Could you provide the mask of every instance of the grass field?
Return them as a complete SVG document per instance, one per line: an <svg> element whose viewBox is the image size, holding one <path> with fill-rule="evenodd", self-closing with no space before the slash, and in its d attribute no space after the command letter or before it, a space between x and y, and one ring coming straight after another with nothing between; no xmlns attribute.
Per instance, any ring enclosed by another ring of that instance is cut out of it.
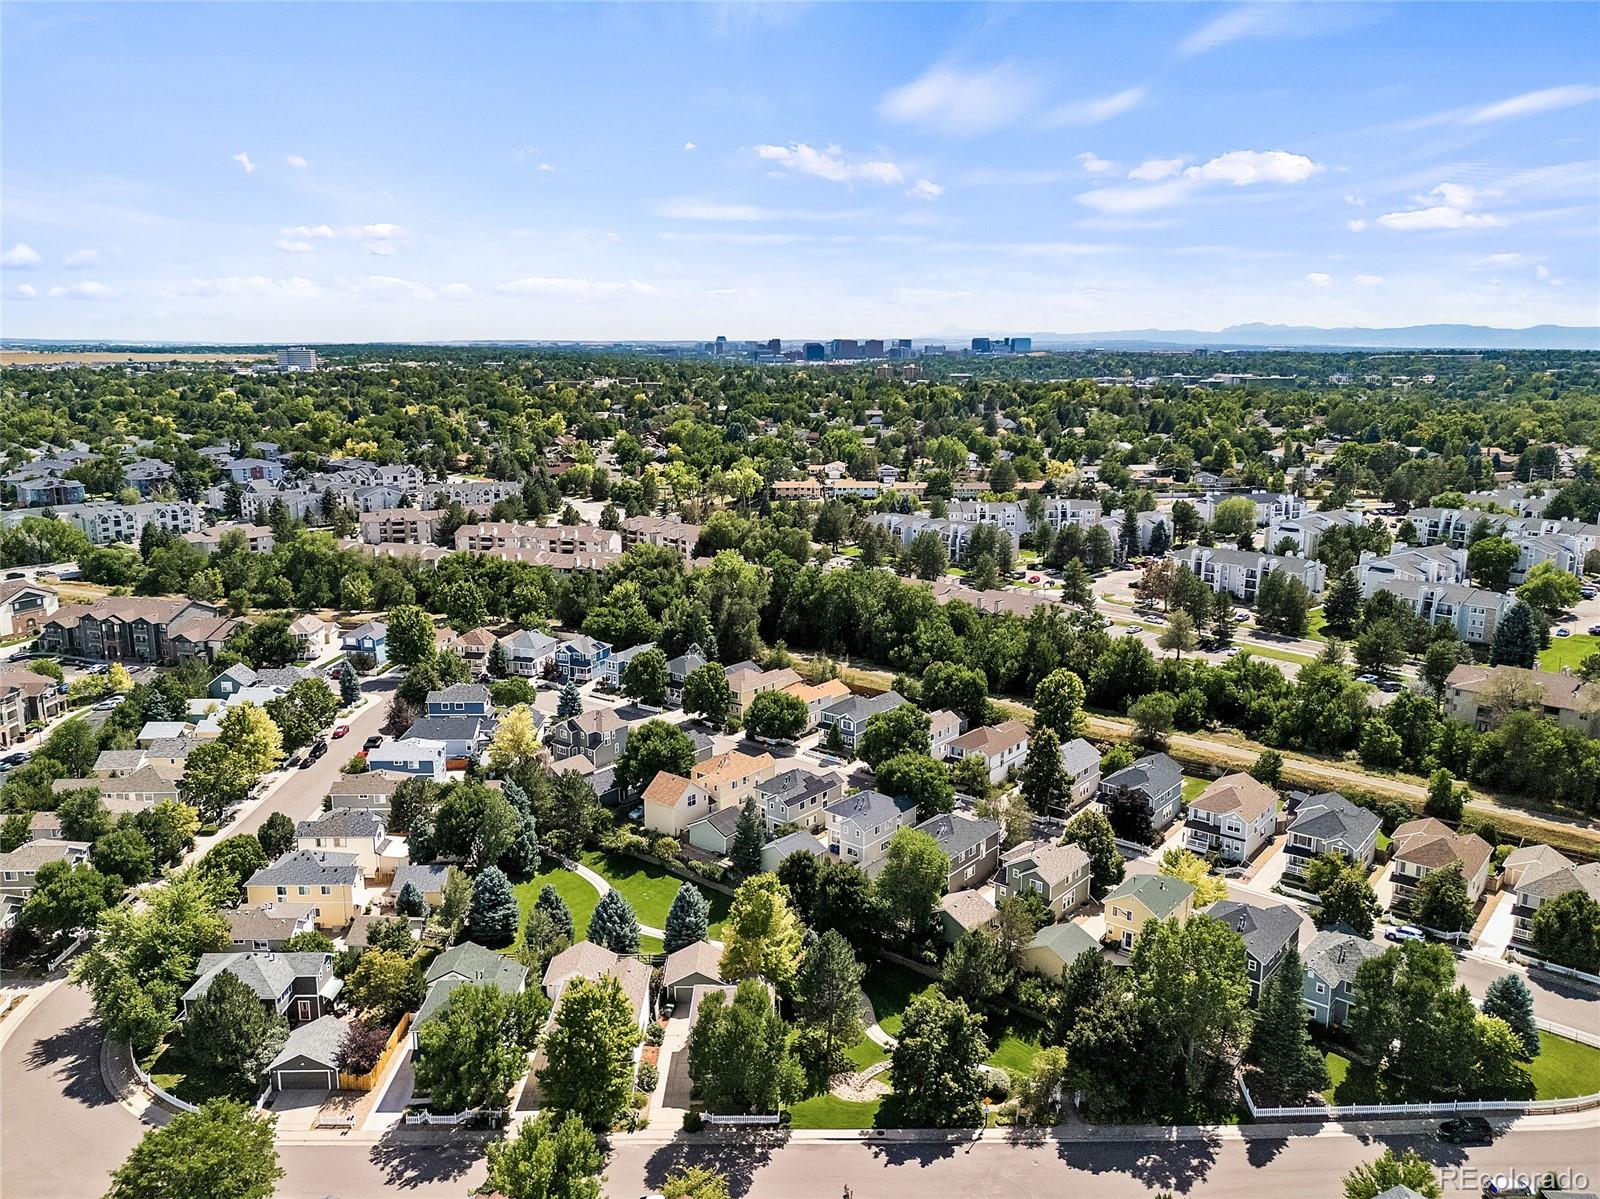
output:
<svg viewBox="0 0 1600 1199"><path fill-rule="evenodd" d="M920 994L936 990L938 985L936 981L900 967L874 962L862 984L871 1001L880 1026L891 1036L898 1036L902 1025L902 1014L911 999Z"/></svg>
<svg viewBox="0 0 1600 1199"><path fill-rule="evenodd" d="M575 936L582 939L600 895L578 874L559 866L542 871L526 881L516 884L513 889L519 908L518 940L501 952L511 952L520 941L528 916L541 889L547 884L553 885L572 913Z"/></svg>
<svg viewBox="0 0 1600 1199"><path fill-rule="evenodd" d="M641 924L664 929L669 908L684 881L658 867L629 857L586 850L582 857L583 863L603 877L628 900ZM709 903L711 916L710 937L717 940L732 900L727 896L708 889L703 891Z"/></svg>
<svg viewBox="0 0 1600 1199"><path fill-rule="evenodd" d="M1316 660L1310 655L1252 643L1240 645L1241 649L1255 656L1270 659L1301 664L1307 664Z"/></svg>
<svg viewBox="0 0 1600 1199"><path fill-rule="evenodd" d="M860 1040L846 1050L845 1054L858 1071L867 1069L890 1056L888 1051L865 1035Z"/></svg>
<svg viewBox="0 0 1600 1199"><path fill-rule="evenodd" d="M1207 778L1185 774L1183 778L1182 801L1187 805L1214 780Z"/></svg>
<svg viewBox="0 0 1600 1199"><path fill-rule="evenodd" d="M1308 613L1308 624L1305 636L1309 639L1320 641L1325 641L1326 637L1323 631L1325 623L1324 613L1322 607L1315 607Z"/></svg>
<svg viewBox="0 0 1600 1199"><path fill-rule="evenodd" d="M1015 1079L1031 1075L1034 1056L1041 1050L1038 1027L1031 1024L1020 1023L1003 1030L994 1041L994 1049L986 1060L989 1065L1004 1069Z"/></svg>
<svg viewBox="0 0 1600 1199"><path fill-rule="evenodd" d="M1551 647L1539 654L1539 666L1542 670L1556 672L1565 667L1574 669L1590 654L1600 651L1600 636L1583 633L1564 638L1552 637Z"/></svg>
<svg viewBox="0 0 1600 1199"><path fill-rule="evenodd" d="M157 1086L184 1101L196 1104L215 1098L253 1099L248 1087L241 1090L230 1089L226 1081L191 1063L185 1058L178 1046L168 1044L140 1063Z"/></svg>
<svg viewBox="0 0 1600 1199"><path fill-rule="evenodd" d="M881 1101L853 1102L839 1099L828 1093L803 1100L790 1106L791 1127L797 1129L848 1129L869 1128L874 1126Z"/></svg>
<svg viewBox="0 0 1600 1199"><path fill-rule="evenodd" d="M1576 1097L1600 1092L1600 1050L1541 1030L1539 1054L1524 1067L1535 1085L1534 1098L1541 1100ZM1330 1104L1345 1105L1390 1102L1427 1101L1428 1095L1392 1095L1370 1067L1353 1061L1336 1051L1328 1050L1325 1055L1332 1084L1323 1094Z"/></svg>

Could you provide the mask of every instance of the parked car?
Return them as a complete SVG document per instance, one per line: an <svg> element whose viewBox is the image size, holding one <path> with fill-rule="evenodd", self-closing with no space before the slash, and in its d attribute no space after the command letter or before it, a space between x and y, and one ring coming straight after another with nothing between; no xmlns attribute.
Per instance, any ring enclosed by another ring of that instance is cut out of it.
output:
<svg viewBox="0 0 1600 1199"><path fill-rule="evenodd" d="M384 740L382 734L375 734L368 737L363 744L363 749L369 751L380 746Z"/></svg>
<svg viewBox="0 0 1600 1199"><path fill-rule="evenodd" d="M1363 673L1356 676L1356 681L1361 683L1374 684L1379 682L1378 676L1371 673Z"/></svg>
<svg viewBox="0 0 1600 1199"><path fill-rule="evenodd" d="M1426 941L1426 936L1421 929L1410 925L1404 925L1388 929L1385 935L1388 939L1395 942L1416 941Z"/></svg>
<svg viewBox="0 0 1600 1199"><path fill-rule="evenodd" d="M1398 681L1394 680L1385 680L1378 684L1379 690L1388 693L1399 693L1403 688L1402 684Z"/></svg>
<svg viewBox="0 0 1600 1199"><path fill-rule="evenodd" d="M105 699L94 705L94 710L99 711L109 711L115 709L122 701L122 696L116 696Z"/></svg>
<svg viewBox="0 0 1600 1199"><path fill-rule="evenodd" d="M1588 629L1588 634L1596 636L1600 636L1600 624L1592 626Z"/></svg>
<svg viewBox="0 0 1600 1199"><path fill-rule="evenodd" d="M313 761L326 754L328 750L328 743L318 738L309 748L308 755Z"/></svg>
<svg viewBox="0 0 1600 1199"><path fill-rule="evenodd" d="M349 734L350 728L348 724L338 724L332 731L331 735L333 739L341 739Z"/></svg>
<svg viewBox="0 0 1600 1199"><path fill-rule="evenodd" d="M1487 1120L1480 1116L1464 1116L1443 1121L1438 1128L1438 1139L1447 1143L1462 1145L1489 1144L1493 1139L1493 1128Z"/></svg>
<svg viewBox="0 0 1600 1199"><path fill-rule="evenodd" d="M98 663L88 669L87 673L91 675L105 675L109 673L110 666L106 663Z"/></svg>
<svg viewBox="0 0 1600 1199"><path fill-rule="evenodd" d="M28 751L17 751L6 756L3 760L8 764L12 766L20 766L25 764L31 759L31 753Z"/></svg>
<svg viewBox="0 0 1600 1199"><path fill-rule="evenodd" d="M1563 638L1571 636L1571 630L1563 627L1564 628L1557 629L1555 635Z"/></svg>

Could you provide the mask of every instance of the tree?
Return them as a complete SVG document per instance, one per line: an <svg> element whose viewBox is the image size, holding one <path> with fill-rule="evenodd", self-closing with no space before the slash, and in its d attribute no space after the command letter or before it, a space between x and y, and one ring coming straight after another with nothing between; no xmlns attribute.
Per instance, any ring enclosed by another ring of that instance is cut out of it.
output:
<svg viewBox="0 0 1600 1199"><path fill-rule="evenodd" d="M347 659L341 666L339 677L340 701L344 707L351 707L358 703L361 697L361 689L354 670Z"/></svg>
<svg viewBox="0 0 1600 1199"><path fill-rule="evenodd" d="M1297 945L1291 941L1271 979L1261 988L1258 1014L1245 1050L1245 1060L1260 1072L1254 1089L1258 1098L1275 1105L1291 1106L1323 1090L1330 1084L1323 1052L1310 1040L1303 1000L1304 976Z"/></svg>
<svg viewBox="0 0 1600 1199"><path fill-rule="evenodd" d="M558 697L557 716L561 718L576 716L582 714L582 701L576 681L570 680L562 687Z"/></svg>
<svg viewBox="0 0 1600 1199"><path fill-rule="evenodd" d="M1406 649L1400 628L1393 619L1384 618L1372 622L1361 632L1355 644L1354 655L1357 662L1381 677L1386 677L1406 659Z"/></svg>
<svg viewBox="0 0 1600 1199"><path fill-rule="evenodd" d="M1071 780L1067 774L1062 760L1060 739L1050 727L1035 729L1030 742L1023 773L1022 793L1032 811L1043 813L1065 807L1070 797Z"/></svg>
<svg viewBox="0 0 1600 1199"><path fill-rule="evenodd" d="M953 806L955 787L950 772L924 752L916 753L902 753L882 763L876 775L876 788L892 797L912 801L920 818L925 819L950 811ZM983 775L987 782L986 768Z"/></svg>
<svg viewBox="0 0 1600 1199"><path fill-rule="evenodd" d="M710 907L701 891L692 883L685 882L679 886L668 912L664 930L664 950L668 955L688 945L707 940L709 935Z"/></svg>
<svg viewBox="0 0 1600 1199"><path fill-rule="evenodd" d="M496 866L489 866L479 873L474 881L472 898L468 916L467 928L473 940L492 949L510 944L515 937L519 922L519 911L509 881L504 873Z"/></svg>
<svg viewBox="0 0 1600 1199"><path fill-rule="evenodd" d="M1425 815L1452 822L1459 821L1464 809L1464 796L1457 790L1455 780L1448 770L1438 769L1430 776L1427 796L1424 807Z"/></svg>
<svg viewBox="0 0 1600 1199"><path fill-rule="evenodd" d="M1086 690L1080 677L1071 671L1063 668L1052 671L1041 680L1035 692L1034 705L1037 729L1042 727L1053 731L1061 738L1070 738L1081 734L1083 722L1082 710L1086 701Z"/></svg>
<svg viewBox="0 0 1600 1199"><path fill-rule="evenodd" d="M1211 873L1207 861L1187 849L1176 847L1165 851L1160 859L1159 872L1163 875L1176 878L1188 883L1195 888L1193 906L1197 909L1206 907L1227 897L1228 889L1225 881Z"/></svg>
<svg viewBox="0 0 1600 1199"><path fill-rule="evenodd" d="M600 1173L606 1162L593 1133L577 1115L558 1119L553 1113L541 1113L536 1119L523 1121L514 1137L488 1144L487 1190L511 1199L601 1199Z"/></svg>
<svg viewBox="0 0 1600 1199"><path fill-rule="evenodd" d="M264 709L248 701L229 707L219 723L217 739L199 744L189 755L180 784L180 795L214 823L219 822L224 812L244 801L264 773L275 765L282 754L282 740L277 727Z"/></svg>
<svg viewBox="0 0 1600 1199"><path fill-rule="evenodd" d="M784 995L788 995L797 968L801 945L801 929L782 886L775 874L765 873L747 878L739 885L724 923L724 949L720 961L721 976L729 983L751 977L764 977Z"/></svg>
<svg viewBox="0 0 1600 1199"><path fill-rule="evenodd" d="M396 910L402 917L421 917L426 915L428 910L425 898L414 882L408 880L402 887L396 899Z"/></svg>
<svg viewBox="0 0 1600 1199"><path fill-rule="evenodd" d="M668 659L660 649L652 648L635 655L626 666L622 680L624 693L643 704L659 708L666 704L669 682Z"/></svg>
<svg viewBox="0 0 1600 1199"><path fill-rule="evenodd" d="M1304 582L1286 571L1276 570L1267 574L1259 586L1256 602L1257 622L1266 631L1292 637L1303 636L1307 629L1312 597Z"/></svg>
<svg viewBox="0 0 1600 1199"><path fill-rule="evenodd" d="M295 833L293 821L283 812L272 812L257 830L256 835L262 850L269 861L274 861L295 847Z"/></svg>
<svg viewBox="0 0 1600 1199"><path fill-rule="evenodd" d="M891 1056L895 1090L883 1101L881 1110L886 1123L912 1128L968 1128L982 1123L984 1080L977 1066L989 1055L980 1020L964 1003L934 991L915 996L903 1012L901 1034Z"/></svg>
<svg viewBox="0 0 1600 1199"><path fill-rule="evenodd" d="M431 657L435 650L435 633L432 619L424 609L410 604L396 606L389 611L387 618L386 650L389 661L403 668L409 668Z"/></svg>
<svg viewBox="0 0 1600 1199"><path fill-rule="evenodd" d="M34 878L34 888L25 901L17 918L19 923L42 937L51 937L91 926L121 890L121 880L104 874L92 866L71 867L65 861L56 860L40 864Z"/></svg>
<svg viewBox="0 0 1600 1199"><path fill-rule="evenodd" d="M245 884L251 876L268 865L269 860L257 838L248 834L240 834L225 839L208 850L195 867L199 872L216 880L219 894L223 895L227 903L236 904L245 897ZM144 880L129 878L130 884Z"/></svg>
<svg viewBox="0 0 1600 1199"><path fill-rule="evenodd" d="M1176 659L1181 659L1183 653L1192 651L1197 648L1198 642L1194 620L1185 612L1177 611L1169 614L1167 626L1158 636L1158 646L1164 651L1172 651Z"/></svg>
<svg viewBox="0 0 1600 1199"><path fill-rule="evenodd" d="M1318 878L1318 905L1313 911L1314 921L1320 929L1343 925L1363 937L1370 937L1376 915L1382 910L1361 866L1334 857L1327 860L1334 864L1328 874Z"/></svg>
<svg viewBox="0 0 1600 1199"><path fill-rule="evenodd" d="M879 907L908 937L917 938L927 930L946 887L950 869L949 857L935 839L928 834L909 827L901 827L889 838L881 866L874 882L874 891Z"/></svg>
<svg viewBox="0 0 1600 1199"><path fill-rule="evenodd" d="M572 1114L596 1131L608 1131L627 1106L634 1078L633 1051L641 1039L636 1016L615 977L607 976L598 979L574 978L564 988L544 1043L546 1066L537 1074L545 1102L552 1111Z"/></svg>
<svg viewBox="0 0 1600 1199"><path fill-rule="evenodd" d="M566 939L569 943L573 940L575 933L573 917L561 895L552 884L544 884L535 901L534 910L544 914L550 919L556 934Z"/></svg>
<svg viewBox="0 0 1600 1199"><path fill-rule="evenodd" d="M282 751L292 753L311 743L320 731L332 721L338 710L338 702L326 684L321 679L303 679L294 683L286 693L266 702L265 710L279 731Z"/></svg>
<svg viewBox="0 0 1600 1199"><path fill-rule="evenodd" d="M724 992L712 992L701 1001L687 1047L688 1070L696 1091L714 1113L724 1114L776 1114L780 1103L798 1092L798 1071L788 1052L787 1031L767 989L753 978L740 981L731 1003Z"/></svg>
<svg viewBox="0 0 1600 1199"><path fill-rule="evenodd" d="M1160 1106L1176 1110L1222 1084L1247 1033L1249 989L1244 942L1231 925L1197 914L1184 923L1176 919L1150 921L1143 927L1134 948L1130 968L1133 986L1143 1008L1148 1046L1145 1060Z"/></svg>
<svg viewBox="0 0 1600 1199"><path fill-rule="evenodd" d="M1128 713L1135 725L1137 740L1146 747L1157 748L1164 746L1175 722L1177 707L1177 699L1167 692L1153 692L1141 696L1130 705Z"/></svg>
<svg viewBox="0 0 1600 1199"><path fill-rule="evenodd" d="M652 719L635 728L629 736L617 771L619 778L635 791L642 791L662 771L687 778L695 765L695 753L693 743L681 728L662 720Z"/></svg>
<svg viewBox="0 0 1600 1199"><path fill-rule="evenodd" d="M1337 577L1324 595L1323 606L1324 631L1327 635L1348 641L1355 634L1360 617L1361 601L1360 586L1353 571L1346 571Z"/></svg>
<svg viewBox="0 0 1600 1199"><path fill-rule="evenodd" d="M907 547L907 557L916 576L921 580L932 581L943 575L949 566L949 558L944 540L936 533L930 530L925 530L914 535Z"/></svg>
<svg viewBox="0 0 1600 1199"><path fill-rule="evenodd" d="M829 860L822 863L816 874L815 891L810 912L812 929L820 933L830 930L837 931L855 946L861 946L872 940L876 934L875 923L878 916L870 882L865 873L852 863L840 860Z"/></svg>
<svg viewBox="0 0 1600 1199"><path fill-rule="evenodd" d="M906 703L891 710L871 716L856 741L856 755L875 771L886 761L903 753L928 754L930 746L930 718L914 704Z"/></svg>
<svg viewBox="0 0 1600 1199"><path fill-rule="evenodd" d="M663 1183L663 1194L674 1199L730 1199L728 1179L725 1175L703 1166L685 1165L668 1174Z"/></svg>
<svg viewBox="0 0 1600 1199"><path fill-rule="evenodd" d="M1562 569L1553 562L1547 560L1536 563L1528 572L1525 581L1516 589L1519 600L1540 612L1547 622L1552 623L1579 603L1582 596L1582 585L1576 576Z"/></svg>
<svg viewBox="0 0 1600 1199"><path fill-rule="evenodd" d="M542 744L539 731L529 705L518 705L513 707L500 718L487 751L487 765L494 774L502 774L532 762L538 758Z"/></svg>
<svg viewBox="0 0 1600 1199"><path fill-rule="evenodd" d="M120 880L124 886L135 886L151 878L154 867L153 853L149 843L131 822L117 825L96 840L90 850L90 862L101 874ZM258 853L259 849L253 838L245 838Z"/></svg>
<svg viewBox="0 0 1600 1199"><path fill-rule="evenodd" d="M405 1011L417 1009L424 997L425 984L421 969L409 956L383 949L369 948L361 956L354 970L346 977L344 995L353 1009L370 1013L380 1022L393 1025Z"/></svg>
<svg viewBox="0 0 1600 1199"><path fill-rule="evenodd" d="M417 1031L418 1050L415 1067L417 1088L429 1094L431 1106L448 1113L471 1109L503 1110L510 1087L528 1070L528 1055L535 1046L549 1002L537 987L511 995L492 982L467 982L453 988L443 1009L423 1021Z"/></svg>
<svg viewBox="0 0 1600 1199"><path fill-rule="evenodd" d="M1530 990L1519 974L1506 974L1491 982L1485 992L1481 1008L1482 1014L1502 1019L1520 1042L1522 1060L1531 1060L1540 1051L1540 1039L1534 1016L1533 999Z"/></svg>
<svg viewBox="0 0 1600 1199"><path fill-rule="evenodd" d="M685 679L682 704L685 711L714 726L724 726L733 699L724 668L716 662L708 662L694 669Z"/></svg>
<svg viewBox="0 0 1600 1199"><path fill-rule="evenodd" d="M761 850L766 841L764 824L755 796L751 795L744 801L736 827L730 855L733 865L742 875L749 876L759 873L761 869Z"/></svg>
<svg viewBox="0 0 1600 1199"><path fill-rule="evenodd" d="M1424 927L1443 932L1462 932L1471 928L1473 921L1473 905L1468 892L1462 868L1459 863L1452 863L1445 868L1433 870L1417 884L1413 907L1414 916Z"/></svg>
<svg viewBox="0 0 1600 1199"><path fill-rule="evenodd" d="M1281 785L1284 761L1282 755L1275 750L1268 749L1262 751L1248 773L1258 781L1269 787L1276 789Z"/></svg>
<svg viewBox="0 0 1600 1199"><path fill-rule="evenodd" d="M463 861L470 870L498 863L515 844L522 824L521 817L504 793L474 779L450 785L434 816L430 855L419 860L449 859ZM412 845L415 852L419 838L414 822L412 830Z"/></svg>
<svg viewBox="0 0 1600 1199"><path fill-rule="evenodd" d="M114 1172L105 1199L176 1199L181 1196L205 1196L209 1199L269 1199L283 1175L274 1144L276 1116L259 1117L248 1104L226 1099L208 1100L198 1111L175 1114L164 1125L148 1129L126 1161Z"/></svg>
<svg viewBox="0 0 1600 1199"><path fill-rule="evenodd" d="M1074 557L1067 561L1061 572L1063 601L1086 610L1092 610L1095 604L1091 577L1081 558Z"/></svg>
<svg viewBox="0 0 1600 1199"><path fill-rule="evenodd" d="M1142 792L1126 787L1116 787L1102 802L1105 816L1118 838L1142 845L1151 845L1155 843L1155 834L1148 802Z"/></svg>
<svg viewBox="0 0 1600 1199"><path fill-rule="evenodd" d="M1116 834L1107 816L1096 810L1087 809L1077 814L1066 826L1062 843L1079 845L1089 857L1091 866L1090 889L1095 898L1101 898L1122 881L1125 874L1125 862L1115 843Z"/></svg>
<svg viewBox="0 0 1600 1199"><path fill-rule="evenodd" d="M756 695L744 709L744 727L753 736L766 739L792 741L804 734L809 718L808 704L801 697L778 691L768 691Z"/></svg>
<svg viewBox="0 0 1600 1199"><path fill-rule="evenodd" d="M1454 960L1447 946L1410 940L1360 964L1355 976L1355 999L1350 1030L1358 1050L1369 1062L1380 1063L1382 1078L1428 1092L1459 1095L1471 1090L1476 1063L1475 1023L1479 1015L1465 987L1455 986Z"/></svg>
<svg viewBox="0 0 1600 1199"><path fill-rule="evenodd" d="M1571 890L1541 904L1534 914L1532 930L1533 945L1541 956L1557 964L1592 974L1600 972L1600 904L1581 890Z"/></svg>
<svg viewBox="0 0 1600 1199"><path fill-rule="evenodd" d="M1420 675L1437 702L1441 700L1449 675L1461 661L1462 648L1458 641L1440 640L1430 644L1426 650L1420 670Z"/></svg>
<svg viewBox="0 0 1600 1199"><path fill-rule="evenodd" d="M1245 497L1234 497L1220 502L1216 507L1212 521L1212 529L1219 537L1237 537L1253 530L1256 525L1257 514L1255 502Z"/></svg>
<svg viewBox="0 0 1600 1199"><path fill-rule="evenodd" d="M1530 606L1519 601L1507 610L1496 629L1490 652L1490 664L1495 665L1509 665L1532 669L1536 666L1539 649L1539 638Z"/></svg>
<svg viewBox="0 0 1600 1199"><path fill-rule="evenodd" d="M276 1057L288 1035L288 1020L265 1006L249 985L227 970L216 972L203 996L187 1004L181 1037L184 1057L224 1079L236 1089L256 1090L268 1065Z"/></svg>
<svg viewBox="0 0 1600 1199"><path fill-rule="evenodd" d="M811 945L802 962L795 983L796 1006L800 1019L817 1030L822 1044L822 1061L825 1072L831 1074L841 1062L845 1048L859 1040L862 1030L860 1002L861 982L866 971L846 939L834 930L827 930Z"/></svg>
<svg viewBox="0 0 1600 1199"><path fill-rule="evenodd" d="M68 840L93 842L110 830L112 822L100 792L96 787L80 787L62 793L56 804L56 813L63 838Z"/></svg>
<svg viewBox="0 0 1600 1199"><path fill-rule="evenodd" d="M983 1012L991 1009L1004 994L1013 977L1013 968L1006 950L996 936L984 930L963 932L945 956L941 973L942 986L946 994L965 1002L975 1011Z"/></svg>
<svg viewBox="0 0 1600 1199"><path fill-rule="evenodd" d="M370 1024L356 1019L347 1027L335 1055L335 1064L341 1072L360 1075L369 1073L376 1068L386 1048L391 1031L380 1024Z"/></svg>
<svg viewBox="0 0 1600 1199"><path fill-rule="evenodd" d="M929 664L922 676L924 705L932 709L946 708L954 711L968 722L969 726L980 726L986 723L988 707L988 689L986 675L980 670L958 665L952 662L935 660Z"/></svg>
<svg viewBox="0 0 1600 1199"><path fill-rule="evenodd" d="M1505 537L1491 536L1476 541L1468 549L1468 571L1479 586L1492 591L1504 592L1509 585L1511 573L1515 568L1520 557L1520 549Z"/></svg>
<svg viewBox="0 0 1600 1199"><path fill-rule="evenodd" d="M619 890L611 889L602 896L591 917L586 934L589 941L605 947L618 954L638 953L640 934L638 922L632 907Z"/></svg>
<svg viewBox="0 0 1600 1199"><path fill-rule="evenodd" d="M1370 1163L1359 1165L1346 1174L1343 1184L1345 1199L1374 1199L1399 1187L1405 1187L1426 1199L1440 1199L1442 1192L1433 1164L1420 1156L1415 1150L1407 1149L1398 1159L1390 1149L1385 1149L1382 1155Z"/></svg>

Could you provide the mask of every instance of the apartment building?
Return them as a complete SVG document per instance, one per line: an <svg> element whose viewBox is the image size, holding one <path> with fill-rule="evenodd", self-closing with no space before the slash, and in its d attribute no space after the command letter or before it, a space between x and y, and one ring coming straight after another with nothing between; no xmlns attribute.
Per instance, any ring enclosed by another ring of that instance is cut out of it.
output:
<svg viewBox="0 0 1600 1199"><path fill-rule="evenodd" d="M45 620L59 609L59 598L56 590L28 579L18 579L0 582L0 640L37 634Z"/></svg>
<svg viewBox="0 0 1600 1199"><path fill-rule="evenodd" d="M1462 641L1482 645L1492 644L1498 624L1517 601L1516 596L1454 583L1428 583L1412 580L1390 579L1373 581L1372 593L1388 593L1402 600L1420 617L1430 623L1446 623L1454 627Z"/></svg>
<svg viewBox="0 0 1600 1199"><path fill-rule="evenodd" d="M1369 598L1383 584L1390 582L1415 582L1427 584L1465 584L1468 580L1466 551L1443 544L1413 547L1398 546L1389 554L1381 557L1370 551L1362 551L1356 569L1356 576L1363 600Z"/></svg>
<svg viewBox="0 0 1600 1199"><path fill-rule="evenodd" d="M686 558L691 557L700 537L700 528L672 517L638 516L624 519L621 523L622 549L626 550L640 544L656 545L676 550Z"/></svg>
<svg viewBox="0 0 1600 1199"><path fill-rule="evenodd" d="M1330 529L1359 526L1363 523L1361 514L1345 510L1327 512L1306 512L1298 517L1277 521L1270 526L1265 543L1276 548L1285 537L1294 543L1298 554L1307 558L1315 556L1320 539Z"/></svg>
<svg viewBox="0 0 1600 1199"><path fill-rule="evenodd" d="M39 644L45 651L85 658L168 664L195 655L213 659L230 633L243 622L209 605L182 598L120 596L103 598L90 605L74 604L61 607L40 627Z"/></svg>
<svg viewBox="0 0 1600 1199"><path fill-rule="evenodd" d="M1229 594L1245 603L1253 603L1265 578L1272 572L1281 571L1300 580L1314 596L1321 593L1326 583L1326 569L1322 563L1306 558L1239 550L1235 548L1191 546L1172 554L1172 560L1188 568L1215 592Z"/></svg>
<svg viewBox="0 0 1600 1199"><path fill-rule="evenodd" d="M553 553L579 554L592 553L620 553L622 549L622 536L620 532L587 525L554 525L546 526L512 522L486 522L461 526L456 530L454 544L458 551L486 553L505 548L523 549Z"/></svg>
<svg viewBox="0 0 1600 1199"><path fill-rule="evenodd" d="M434 543L439 524L445 514L441 509L382 508L363 515L360 525L362 541L368 544L396 543L430 545Z"/></svg>
<svg viewBox="0 0 1600 1199"><path fill-rule="evenodd" d="M1457 666L1446 679L1443 700L1445 711L1453 719L1482 731L1492 728L1511 710L1531 710L1590 736L1600 736L1600 685L1584 682L1581 677L1564 672L1540 671L1508 666L1462 665Z"/></svg>
<svg viewBox="0 0 1600 1199"><path fill-rule="evenodd" d="M195 531L203 525L203 513L198 505L181 501L167 502L146 502L128 505L105 501L69 505L53 509L56 517L69 522L81 529L94 545L138 542L146 525L153 525L163 531L178 535Z"/></svg>

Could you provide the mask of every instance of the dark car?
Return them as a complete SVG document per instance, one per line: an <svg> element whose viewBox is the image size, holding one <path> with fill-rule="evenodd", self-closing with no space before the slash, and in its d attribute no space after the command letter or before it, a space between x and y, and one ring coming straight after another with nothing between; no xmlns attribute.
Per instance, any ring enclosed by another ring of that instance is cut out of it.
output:
<svg viewBox="0 0 1600 1199"><path fill-rule="evenodd" d="M31 759L31 753L28 751L18 751L4 757L4 761L11 766L20 766L25 764Z"/></svg>
<svg viewBox="0 0 1600 1199"><path fill-rule="evenodd" d="M1441 1141L1459 1145L1471 1145L1490 1144L1493 1139L1493 1128L1485 1118L1478 1116L1464 1116L1443 1121L1438 1127L1438 1136Z"/></svg>
<svg viewBox="0 0 1600 1199"><path fill-rule="evenodd" d="M379 747L383 743L383 738L381 734L375 734L367 738L363 744L363 750L368 751Z"/></svg>

